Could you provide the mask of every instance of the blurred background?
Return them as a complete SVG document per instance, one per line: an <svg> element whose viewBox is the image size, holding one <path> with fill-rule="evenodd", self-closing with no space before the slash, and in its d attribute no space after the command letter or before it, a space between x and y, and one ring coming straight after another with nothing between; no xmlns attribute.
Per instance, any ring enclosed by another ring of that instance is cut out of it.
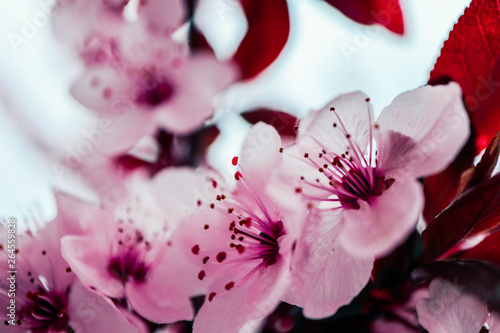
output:
<svg viewBox="0 0 500 333"><path fill-rule="evenodd" d="M233 85L214 100L215 116L209 123L217 125L221 133L208 151L208 163L219 171L229 166L231 157L236 155L250 125L237 114L241 111L264 107L283 111L299 117L312 110L320 108L339 94L360 89L370 96L377 114L399 93L425 84L442 45L453 25L468 4L469 0L401 0L405 26L404 36L397 35L378 25L367 26L356 23L325 2L317 0L289 0L290 34L284 49L275 62L257 77L249 81ZM52 158L53 152L63 152L83 138L83 131L95 125L97 118L95 114L73 99L69 92L71 84L84 68L76 54L54 37L48 13L55 0L0 0L0 218L15 216L28 223L53 220L57 212L53 190L61 190L84 197L92 197L84 183L77 177L58 177L57 165ZM21 33L36 14L38 18L37 28L28 31L28 36L23 43L14 48L8 35ZM221 43L219 51L223 55L231 47ZM207 27L216 35L220 26Z"/></svg>

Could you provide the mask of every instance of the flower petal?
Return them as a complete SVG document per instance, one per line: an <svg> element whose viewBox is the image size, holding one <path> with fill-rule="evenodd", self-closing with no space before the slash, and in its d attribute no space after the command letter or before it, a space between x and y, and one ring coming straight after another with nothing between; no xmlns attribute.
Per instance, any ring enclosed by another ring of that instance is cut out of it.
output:
<svg viewBox="0 0 500 333"><path fill-rule="evenodd" d="M63 257L69 263L71 268L81 281L85 285L93 287L104 294L110 297L120 298L124 296L124 290L123 285L108 272L107 265L107 253L105 253L103 248L99 248L99 244L103 244L105 241L99 242L85 237L77 236L64 236L61 240Z"/></svg>
<svg viewBox="0 0 500 333"><path fill-rule="evenodd" d="M178 222L187 217L197 209L198 205L197 201L200 200L200 204L211 202L218 192L209 181L209 174L206 172L199 172L187 167L170 167L161 172L154 177L152 184L157 199L161 208L167 214L168 222L174 227Z"/></svg>
<svg viewBox="0 0 500 333"><path fill-rule="evenodd" d="M396 180L389 189L379 196L374 196L369 203L359 200L360 209L347 209L342 212L345 223L345 228L340 236L341 242L344 248L351 253L362 257L371 256L380 257L386 254L402 243L411 231L415 229L423 204L423 195L421 185L415 180L402 181Z"/></svg>
<svg viewBox="0 0 500 333"><path fill-rule="evenodd" d="M69 324L75 333L104 332L113 332L136 333L140 330L129 323L126 317L115 307L111 301L90 291L77 281L72 285L69 297L68 306Z"/></svg>
<svg viewBox="0 0 500 333"><path fill-rule="evenodd" d="M88 68L74 83L70 90L71 94L77 101L90 108L99 112L108 112L113 109L116 103L121 100L128 101L133 88L133 83L130 78L109 66L105 65L95 65Z"/></svg>
<svg viewBox="0 0 500 333"><path fill-rule="evenodd" d="M250 322L256 324L272 312L277 306L281 297L289 286L288 273L289 260L277 260L279 261L275 264L255 273L252 277L239 287L237 285L229 291L219 295L215 295L211 302L207 299L194 320L193 329L193 333L204 332L238 332L245 324ZM242 267L237 267L243 271L247 271ZM246 325L244 329L249 329Z"/></svg>
<svg viewBox="0 0 500 333"><path fill-rule="evenodd" d="M241 151L240 164L244 172L244 176L248 177L256 190L264 189L273 172L278 168L282 161L282 158L279 150L281 146L281 139L278 133L273 127L262 122L259 122L250 129L244 142Z"/></svg>
<svg viewBox="0 0 500 333"><path fill-rule="evenodd" d="M367 96L360 91L341 95L330 102L321 110L309 113L300 123L299 127L311 135L330 151L340 154L343 153L348 145L347 139L342 131L342 127L335 114L337 114L346 130L351 136L353 141L357 144L362 151L367 147L369 138L369 114L374 120L373 110L370 103L366 101ZM299 131L297 140L300 145L301 140L308 141L309 135ZM330 111L333 106L335 109L335 113ZM335 122L336 127L332 127ZM312 153L310 151L305 152Z"/></svg>
<svg viewBox="0 0 500 333"><path fill-rule="evenodd" d="M160 260L154 264L151 275L147 281L143 283L137 283L131 282L126 284L126 295L133 309L137 311L140 315L149 320L158 323L171 323L183 320L192 320L194 315L190 300L189 298L198 294L200 290L200 281L197 279L198 269L185 257L192 254L179 246L174 245L170 246Z"/></svg>
<svg viewBox="0 0 500 333"><path fill-rule="evenodd" d="M174 93L166 105L164 110L159 110L156 114L158 120L169 132L180 134L185 134L193 131L202 126L203 122L212 116L213 112L213 99L215 95L225 89L236 79L237 75L236 69L231 65L218 62L213 55L205 53L193 56L183 59L179 59L179 65L172 68L172 77L175 83Z"/></svg>
<svg viewBox="0 0 500 333"><path fill-rule="evenodd" d="M146 1L143 1L139 7L139 20L144 22L144 25L151 31L158 34L169 35L173 33L182 23L183 20L186 15L186 7L182 0L171 0L167 1L159 0L150 0Z"/></svg>
<svg viewBox="0 0 500 333"><path fill-rule="evenodd" d="M463 293L458 286L454 286L450 283L440 279L434 279L429 286L429 299L421 299L417 304L417 312L420 323L431 333L442 333L453 332L460 333L479 332L486 321L488 315L488 311L486 305L475 298L471 295Z"/></svg>
<svg viewBox="0 0 500 333"><path fill-rule="evenodd" d="M397 96L391 104L383 110L377 121L380 127L381 141L379 141L379 165L382 170L389 173L398 167L402 169L395 171L401 176L419 177L430 174L434 174L445 168L453 159L466 141L470 133L468 117L462 101L460 87L454 83L443 86L424 86ZM388 147L405 145L404 156L399 156L389 153L393 149ZM402 134L408 138L399 135L391 134L391 131ZM398 163L392 160L398 156Z"/></svg>
<svg viewBox="0 0 500 333"><path fill-rule="evenodd" d="M310 213L304 232L297 243L294 257L292 263L292 288L285 301L299 306L304 309L304 315L310 318L322 318L327 317L335 313L339 307L349 303L363 288L369 280L373 265L373 258L358 258L345 251L340 245L339 235L342 228L341 212L326 212L315 211Z"/></svg>

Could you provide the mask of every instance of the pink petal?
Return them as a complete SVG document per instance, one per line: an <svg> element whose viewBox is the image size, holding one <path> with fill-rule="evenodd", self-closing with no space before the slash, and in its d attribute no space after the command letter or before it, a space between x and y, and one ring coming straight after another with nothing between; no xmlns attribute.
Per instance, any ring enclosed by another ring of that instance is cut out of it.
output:
<svg viewBox="0 0 500 333"><path fill-rule="evenodd" d="M373 265L373 258L356 258L343 249L338 238L342 225L340 212L325 212L315 211L310 213L307 223L302 235L298 240L292 264L292 288L284 301L303 307L304 315L310 318L321 318L333 315L338 308L349 303L363 288L367 283L370 277Z"/></svg>
<svg viewBox="0 0 500 333"><path fill-rule="evenodd" d="M89 146L91 150L96 151L102 154L111 155L121 153L133 147L141 138L154 132L155 127L153 113L148 110L139 110L132 99L133 83L129 78L107 66L93 66L72 86L71 93L79 102L97 112L100 116L94 127L85 130L82 134L82 141L75 149L85 144Z"/></svg>
<svg viewBox="0 0 500 333"><path fill-rule="evenodd" d="M207 203L212 201L217 194L218 190L213 188L212 184L209 180L209 174L206 172L199 172L187 167L180 167L178 168L172 167L166 169L155 176L152 183L154 191L160 206L167 215L169 224L176 226L178 222L187 217L198 209L198 200Z"/></svg>
<svg viewBox="0 0 500 333"><path fill-rule="evenodd" d="M177 321L193 319L193 310L190 302L186 295L180 295L175 285L165 285L163 280L170 275L172 275L172 272L163 272L166 274L161 277L157 277L154 281L142 284L130 283L126 284L126 294L132 308L143 317L155 323L172 323Z"/></svg>
<svg viewBox="0 0 500 333"><path fill-rule="evenodd" d="M462 101L460 87L455 82L444 86L424 86L402 94L395 98L391 104L383 110L377 121L379 123L383 141L379 142L379 159L381 169L389 172L397 166L405 169L394 172L402 172L401 176L419 177L439 172L447 166L458 153L470 134L468 117ZM393 162L394 154L387 155L384 149L392 149L387 147L401 144L405 145L404 159L401 155L397 164ZM390 131L398 132L410 138L416 144L410 147L404 142L408 140L397 135L390 135Z"/></svg>
<svg viewBox="0 0 500 333"><path fill-rule="evenodd" d="M74 1L58 1L54 9L53 16L51 14L53 31L57 38L78 48L82 46L92 37L98 35L109 37L116 35L123 24L124 20L122 13L118 11L114 11L100 0L92 0L86 1L76 0Z"/></svg>
<svg viewBox="0 0 500 333"><path fill-rule="evenodd" d="M344 248L352 254L364 257L369 256L381 257L389 252L402 243L410 233L414 230L423 205L423 195L421 185L415 180L402 181L396 180L389 189L379 196L374 196L369 203L359 200L360 209L347 209L342 212L345 224L345 228L342 232L340 240Z"/></svg>
<svg viewBox="0 0 500 333"><path fill-rule="evenodd" d="M365 101L367 97L363 92L355 92L341 95L330 102L321 110L309 113L300 123L298 127L311 135L316 139L330 151L340 154L345 152L348 143L344 135L341 130L341 125L335 114L339 116L348 133L352 136L353 141L358 144L361 150L364 150L368 143L369 137L369 114L374 119L371 103ZM299 130L298 139L299 144L303 140L307 141L308 135L300 131ZM330 111L333 106L335 109L335 113ZM338 127L332 127L335 122ZM315 152L306 151L309 153L317 153ZM316 150L320 151L321 147Z"/></svg>
<svg viewBox="0 0 500 333"><path fill-rule="evenodd" d="M165 36L172 34L182 23L186 16L186 6L182 0L170 0L166 1L162 0L149 0L144 2L139 7L139 20L151 31L158 34L167 35Z"/></svg>
<svg viewBox="0 0 500 333"><path fill-rule="evenodd" d="M63 256L69 264L71 268L81 281L85 285L93 287L104 294L110 297L120 298L124 296L124 289L122 284L108 272L107 265L108 265L107 258L108 254L103 247L102 249L99 245L104 243L104 241L97 241L88 238L77 236L64 236L61 240Z"/></svg>
<svg viewBox="0 0 500 333"><path fill-rule="evenodd" d="M495 313L496 312L491 312L490 315L487 320L487 323L489 327L490 328L489 333L500 333L500 316Z"/></svg>
<svg viewBox="0 0 500 333"><path fill-rule="evenodd" d="M105 332L139 333L139 329L130 324L126 317L115 307L111 301L92 292L86 289L81 283L77 282L72 285L69 296L68 309L68 313L70 320L69 324L76 333Z"/></svg>
<svg viewBox="0 0 500 333"><path fill-rule="evenodd" d="M194 315L190 300L190 297L200 294L200 281L196 278L200 268L189 262L187 256L192 255L190 251L183 251L182 247L175 244L169 247L160 261L154 263L150 277L145 283L127 283L126 288L126 295L133 309L137 311L140 315L151 321L158 323L171 323L183 320L192 320Z"/></svg>
<svg viewBox="0 0 500 333"><path fill-rule="evenodd" d="M202 126L203 122L212 116L213 112L213 107L212 102L215 95L228 87L237 77L237 73L235 67L229 64L217 62L214 56L210 54L204 53L189 57L180 61L178 66L174 66L172 76L175 83L174 92L172 98L168 102L164 110L158 110L156 115L158 120L165 128L171 132L181 134L189 133Z"/></svg>
<svg viewBox="0 0 500 333"><path fill-rule="evenodd" d="M95 144L95 151L101 154L108 155L115 155L123 153L132 148L145 136L153 134L156 130L153 115L141 110L129 109L126 112L115 117L101 118L96 128L94 128L94 138L99 137L95 130L99 130L102 135L102 142ZM107 128L106 132L103 130L104 126Z"/></svg>
<svg viewBox="0 0 500 333"><path fill-rule="evenodd" d="M486 305L470 295L462 292L459 286L455 286L450 283L440 279L434 279L429 286L429 299L421 299L417 304L417 312L420 323L431 333L446 333L451 332L462 333L479 332L486 321L488 315L488 311Z"/></svg>
<svg viewBox="0 0 500 333"><path fill-rule="evenodd" d="M257 322L271 313L279 303L281 297L289 286L287 279L289 260L277 260L279 261L275 264L255 273L249 280L239 287L236 286L229 291L215 296L210 303L206 297L205 302L194 320L193 329L193 333L204 332L238 332L247 322Z"/></svg>
<svg viewBox="0 0 500 333"><path fill-rule="evenodd" d="M168 288L162 285L160 277L156 282L144 284L127 284L126 289L127 297L132 308L143 317L155 323L172 323L177 321L193 319L193 310L190 302L186 295L180 295L174 287ZM157 286L161 286L160 290Z"/></svg>
<svg viewBox="0 0 500 333"><path fill-rule="evenodd" d="M133 88L133 84L132 80L120 72L106 65L96 65L88 68L84 74L75 82L70 91L73 97L86 106L94 110L102 112L107 111L112 111L118 101L129 102L131 93Z"/></svg>
<svg viewBox="0 0 500 333"><path fill-rule="evenodd" d="M249 131L241 149L241 153L239 159L239 163L241 166L244 177L248 177L254 188L257 190L263 189L267 185L272 174L277 171L282 162L282 158L279 150L281 147L281 140L279 134L273 127L262 122L253 125Z"/></svg>

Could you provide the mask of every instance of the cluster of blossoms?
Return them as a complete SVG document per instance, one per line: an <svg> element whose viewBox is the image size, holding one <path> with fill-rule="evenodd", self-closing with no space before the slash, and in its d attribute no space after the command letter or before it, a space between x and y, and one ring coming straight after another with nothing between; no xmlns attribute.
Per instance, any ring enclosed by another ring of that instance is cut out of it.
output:
<svg viewBox="0 0 500 333"><path fill-rule="evenodd" d="M498 235L499 179L493 172L499 154L497 134L477 165L462 172L457 166L478 129L462 97L466 92L460 82L422 86L399 95L376 117L369 97L360 91L339 95L322 107L294 120L286 135L264 117L250 127L238 155L227 161L228 171L215 170L206 159L209 129L217 99L232 83L250 81L256 67L262 70L277 56L242 56L256 30L268 27L259 12L287 10L286 1L219 3L215 0L186 1L59 0L53 9L52 22L55 35L80 57L83 70L70 89L72 96L96 115L108 130L88 158L76 160L55 152L57 162L74 171L85 181L95 200L86 200L60 191L56 193L58 213L56 219L19 235L15 252L17 273L15 286L17 318L5 320L5 332L210 332L305 332L312 331L367 332L497 332L499 295L490 295L477 285L481 280L487 288L497 288L500 275L494 248ZM209 24L216 8L225 8L224 14L246 18L246 27L231 52L219 50ZM0 264L3 273L9 270L8 229L0 224ZM454 194L447 201L432 193L436 186L449 186L450 169L457 170L459 185L453 184ZM0 276L0 304L4 310L11 301L11 281ZM403 33L401 18L385 26L396 33ZM336 5L362 23L369 23L351 12L345 4ZM435 215L428 211L439 206Z"/></svg>

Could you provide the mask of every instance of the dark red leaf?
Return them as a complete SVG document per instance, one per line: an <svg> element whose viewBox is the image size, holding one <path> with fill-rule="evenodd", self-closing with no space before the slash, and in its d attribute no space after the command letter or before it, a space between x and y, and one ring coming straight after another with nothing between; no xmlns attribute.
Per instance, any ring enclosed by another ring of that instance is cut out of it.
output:
<svg viewBox="0 0 500 333"><path fill-rule="evenodd" d="M398 34L403 34L404 32L403 15L398 0L325 0L330 4L339 10L345 15L357 22L363 24L370 24L377 23L382 25L391 31Z"/></svg>
<svg viewBox="0 0 500 333"><path fill-rule="evenodd" d="M278 132L282 136L288 136L295 137L297 133L294 129L298 119L293 116L283 112L266 109L260 109L253 111L247 112L242 114L243 118L252 124L256 124L257 122L261 121L270 125L274 127Z"/></svg>
<svg viewBox="0 0 500 333"><path fill-rule="evenodd" d="M192 51L196 52L197 51L208 51L212 53L213 53L213 50L205 38L197 28L192 24L190 29L189 40L189 45Z"/></svg>
<svg viewBox="0 0 500 333"><path fill-rule="evenodd" d="M483 240L477 245L460 256L463 259L474 259L487 261L500 266L500 253L499 249L500 243L500 232L495 232Z"/></svg>
<svg viewBox="0 0 500 333"><path fill-rule="evenodd" d="M476 144L477 152L484 149L500 128L500 118L496 115L500 105L500 94L498 90L500 86L500 66L498 59L500 52L500 10L498 0L473 0L471 4L460 18L450 34L448 39L444 44L439 57L430 75L429 84L436 84L451 80L458 82L462 88L465 102L472 120L477 136Z"/></svg>
<svg viewBox="0 0 500 333"><path fill-rule="evenodd" d="M160 129L155 137L159 147L159 152L157 160L153 162L144 161L131 155L126 154L119 156L114 159L116 166L125 172L132 171L139 168L147 170L152 176L165 168L173 166L194 166L199 165L201 160L203 160L206 151L219 134L219 130L214 126L208 126L192 134L184 136L178 136Z"/></svg>
<svg viewBox="0 0 500 333"><path fill-rule="evenodd" d="M374 287L378 289L378 291L387 290L396 291L407 283L408 276L416 265L422 250L422 242L420 234L416 231L408 237L406 241L386 256L375 260L372 273L372 277L374 282ZM400 295L393 295L391 298L396 297Z"/></svg>
<svg viewBox="0 0 500 333"><path fill-rule="evenodd" d="M462 181L462 176L465 171L473 166L473 163L475 154L473 137L471 137L453 162L443 171L436 175L426 177L424 181L424 189L425 199L424 216L427 221L431 221L451 203L456 198L461 194L466 186Z"/></svg>
<svg viewBox="0 0 500 333"><path fill-rule="evenodd" d="M286 0L241 0L248 23L248 31L241 43L234 57L235 61L240 64L242 70L243 78L247 79L255 76L270 65L278 56L286 43L289 34L290 26L288 8Z"/></svg>
<svg viewBox="0 0 500 333"><path fill-rule="evenodd" d="M412 274L412 279L415 284L420 284L431 280L437 277L442 278L453 284L463 292L474 295L482 301L488 304L491 310L500 311L500 267L487 262L476 260L455 260L453 261L439 261L426 264L416 269Z"/></svg>
<svg viewBox="0 0 500 333"><path fill-rule="evenodd" d="M500 173L490 179L483 182L471 189L467 191L456 200L446 209L432 221L422 234L424 249L424 254L422 260L425 262L438 258L454 247L457 243L467 237L470 237L484 231L494 228L500 224Z"/></svg>
<svg viewBox="0 0 500 333"><path fill-rule="evenodd" d="M490 178L493 172L498 161L500 150L500 132L498 132L489 145L486 149L479 163L475 167L472 175L467 187L470 188L478 184L485 179Z"/></svg>

